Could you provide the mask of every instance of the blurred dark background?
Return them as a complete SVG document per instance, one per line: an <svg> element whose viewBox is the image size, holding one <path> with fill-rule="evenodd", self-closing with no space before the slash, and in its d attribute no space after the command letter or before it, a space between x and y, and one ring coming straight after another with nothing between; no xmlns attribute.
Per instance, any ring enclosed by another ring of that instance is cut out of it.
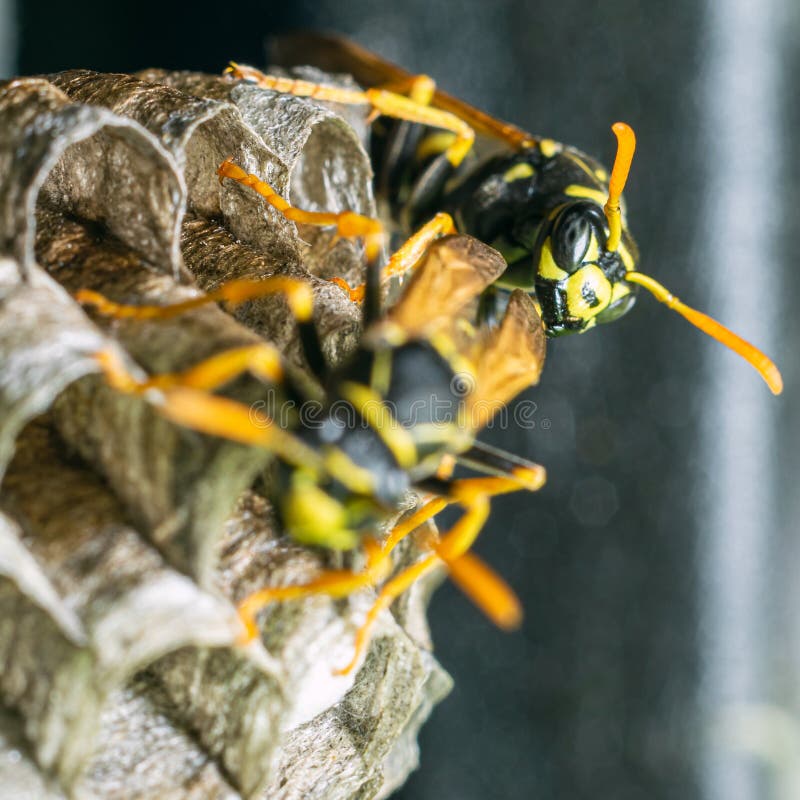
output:
<svg viewBox="0 0 800 800"><path fill-rule="evenodd" d="M430 73L445 89L523 127L579 147L610 164L614 152L609 124L622 118L636 129L639 147L627 193L630 225L642 248L642 267L694 306L706 309L772 354L784 371L786 393L776 400L748 367L646 296L624 320L600 330L552 343L541 388L529 395L537 405L534 430L492 431L494 442L547 465L550 480L541 494L500 498L477 548L521 593L527 616L521 633L506 635L494 629L448 584L435 595L431 616L437 655L456 680L452 695L435 713L421 734L422 764L398 796L411 800L507 798L704 798L789 800L800 796L798 525L800 521L797 345L799 341L797 243L800 111L792 78L800 73L800 10L794 0L676 0L668 5L626 0L604 2L516 0L299 2L163 3L35 0L0 0L7 24L0 31L0 70L30 74L76 66L123 72L147 66L218 70L230 59L262 65L264 36L298 27L336 29L415 71Z"/></svg>

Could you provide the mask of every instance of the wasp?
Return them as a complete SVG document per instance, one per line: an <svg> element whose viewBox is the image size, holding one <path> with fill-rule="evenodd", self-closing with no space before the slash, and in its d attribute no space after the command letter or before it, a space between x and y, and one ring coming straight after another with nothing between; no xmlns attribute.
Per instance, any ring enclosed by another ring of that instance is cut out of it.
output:
<svg viewBox="0 0 800 800"><path fill-rule="evenodd" d="M371 122L382 116L399 121L396 125L373 130L372 145L378 193L394 225L412 237L389 262L382 276L387 279L413 269L421 253L435 238L458 229L500 250L510 266L483 295L477 321L497 319L514 288L525 290L537 303L547 337L581 333L623 317L633 306L637 290L642 288L707 334L734 350L757 370L775 395L782 391L782 378L776 366L766 355L715 320L683 303L659 282L638 270L639 253L628 228L622 195L637 144L633 130L622 121L612 125L618 148L610 175L595 159L572 147L532 135L443 92L429 76L413 74L346 39L324 34L295 34L278 39L273 49L276 60L288 66L310 63L325 70L349 73L365 89L354 90L269 75L232 62L227 71L232 78L251 81L267 89L329 102L365 105ZM473 147L477 133L503 144L503 152L481 159L475 157ZM375 236L381 223L374 221L355 230L343 224L342 234ZM336 280L354 301L363 298L363 287L350 287Z"/></svg>
<svg viewBox="0 0 800 800"><path fill-rule="evenodd" d="M314 415L262 413L215 392L247 370L278 391L278 406L304 394L282 367L281 353L268 342L222 352L181 372L138 378L114 350L96 354L108 383L118 391L146 397L164 416L187 428L269 450L275 461L269 497L284 531L300 543L345 551L364 545L365 568L326 570L308 584L265 588L242 600L238 608L249 640L257 636L256 615L267 604L321 593L340 598L365 587L382 586L357 636L353 659L339 671L346 674L359 662L378 614L425 573L442 564L456 582L500 628L514 628L521 619L520 605L511 588L469 550L489 515L490 497L509 492L539 489L546 478L543 467L479 442L475 437L496 411L539 378L545 355L545 334L534 304L522 290L512 293L500 324L478 328L459 324L467 307L503 270L506 264L481 243L464 236L440 239L427 253L395 305L385 314L380 307L380 270L367 270L363 308L363 334L350 360L334 370L327 367L312 318L313 298L308 283L284 276L236 280L202 296L174 305L121 305L88 289L76 293L78 301L114 318L165 320L209 302L236 303L267 294L282 293L297 320L305 356L324 389L325 402L313 405ZM392 551L404 538L453 502L464 510L449 532L429 538L421 559L392 576ZM410 490L423 495L423 503L379 541L376 535L382 522L407 500ZM452 468L458 462L480 475L452 477Z"/></svg>

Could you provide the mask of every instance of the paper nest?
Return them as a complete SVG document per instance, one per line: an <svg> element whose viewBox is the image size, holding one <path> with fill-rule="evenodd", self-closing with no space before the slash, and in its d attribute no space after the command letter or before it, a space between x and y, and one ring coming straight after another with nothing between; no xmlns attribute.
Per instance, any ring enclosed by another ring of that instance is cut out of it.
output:
<svg viewBox="0 0 800 800"><path fill-rule="evenodd" d="M372 598L365 592L337 602L324 597L273 606L262 618L262 641L245 648L235 646L240 630L233 603L267 582L303 582L332 556L300 547L277 532L268 503L255 491L270 454L178 428L157 415L145 399L121 395L106 386L91 355L113 346L149 373L178 370L221 350L269 338L300 368L293 321L282 298L255 300L230 311L210 305L165 322L113 321L87 314L71 297L80 288L95 289L120 302L166 303L212 289L227 279L283 273L310 279L316 296L316 318L327 357L337 363L353 348L359 335L358 310L324 277L333 273L358 282L362 261L359 246L342 240L331 250L327 232L295 228L250 191L216 177L216 167L227 157L260 176L300 207L374 214L370 166L359 136L334 109L209 75L151 70L136 76L75 71L0 83L0 686L0 797L26 798L359 798L386 797L417 764L416 733L434 705L450 689L450 679L431 655L424 610L432 585L419 584L382 616L365 661L354 676L334 679L332 672L350 658L354 632ZM263 395L264 384L245 376L226 391L245 403ZM414 557L413 541L400 558Z"/></svg>

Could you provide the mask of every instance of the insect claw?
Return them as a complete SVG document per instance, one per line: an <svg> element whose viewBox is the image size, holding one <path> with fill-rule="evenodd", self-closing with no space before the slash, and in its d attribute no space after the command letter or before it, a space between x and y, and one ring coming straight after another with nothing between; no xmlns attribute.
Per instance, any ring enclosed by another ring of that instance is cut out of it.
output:
<svg viewBox="0 0 800 800"><path fill-rule="evenodd" d="M354 288L349 285L345 280L339 277L335 277L330 280L347 294L350 301L358 303L363 302L365 291L363 284Z"/></svg>
<svg viewBox="0 0 800 800"><path fill-rule="evenodd" d="M222 185L226 177L229 177L227 165L233 165L233 156L230 156L224 160L217 169L217 174L219 182Z"/></svg>

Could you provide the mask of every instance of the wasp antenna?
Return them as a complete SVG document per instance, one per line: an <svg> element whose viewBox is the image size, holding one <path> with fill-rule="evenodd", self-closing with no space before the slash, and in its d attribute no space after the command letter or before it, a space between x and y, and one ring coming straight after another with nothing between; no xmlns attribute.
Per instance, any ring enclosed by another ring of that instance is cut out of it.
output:
<svg viewBox="0 0 800 800"><path fill-rule="evenodd" d="M617 150L609 183L609 194L604 210L609 226L609 236L607 244L608 251L613 252L617 250L620 243L622 226L621 222L620 199L627 180L636 146L636 138L634 132L630 126L622 122L617 122L611 127L617 139Z"/></svg>
<svg viewBox="0 0 800 800"><path fill-rule="evenodd" d="M757 370L775 396L783 391L783 381L779 370L771 359L755 347L709 316L686 305L650 276L636 272L627 272L624 280L640 285L653 294L655 298L680 314L692 324L742 357Z"/></svg>

